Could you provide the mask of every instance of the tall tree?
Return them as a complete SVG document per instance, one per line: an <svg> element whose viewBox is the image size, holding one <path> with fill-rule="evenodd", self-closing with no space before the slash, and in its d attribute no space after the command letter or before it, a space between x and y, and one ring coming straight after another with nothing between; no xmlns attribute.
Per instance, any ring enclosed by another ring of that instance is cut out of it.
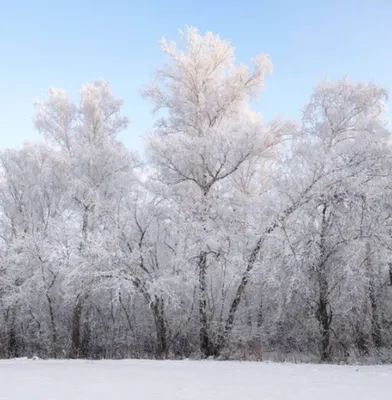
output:
<svg viewBox="0 0 392 400"><path fill-rule="evenodd" d="M87 310L86 304L100 268L108 268L105 264L107 247L102 245L108 233L105 227L108 212L116 198L116 191L120 189L131 173L134 162L132 154L128 152L117 138L118 134L127 127L128 119L121 115L122 101L114 98L106 81L95 81L88 84L83 85L80 91L80 105L73 104L64 90L52 88L48 91L48 100L36 102L35 125L38 131L43 134L46 141L54 150L53 157L57 165L58 183L67 189L70 219L76 228L73 243L69 244L69 250L73 255L74 262L69 267L68 282L75 296L71 323L72 327L70 357L76 357L87 354L82 342L82 313Z"/></svg>
<svg viewBox="0 0 392 400"><path fill-rule="evenodd" d="M220 352L209 333L208 288L208 270L214 267L217 257L224 257L218 245L219 225L213 216L217 214L215 202L224 199L222 191L236 176L242 175L255 165L273 154L277 145L281 141L280 130L264 125L259 114L251 110L249 100L258 95L264 84L264 75L273 69L267 55L259 55L254 58L252 72L243 64L235 64L234 48L230 43L209 32L203 35L194 28L188 28L184 35L181 31L181 39L185 40L184 48L162 39L161 46L166 58L163 68L157 70L157 80L144 90L144 95L153 103L155 112L164 110L163 116L157 120L155 132L149 139L149 155L159 172L159 179L174 190L180 207L194 210L194 216L188 215L195 227L195 260L197 267L200 352L207 357ZM227 204L229 212L234 210L233 205ZM214 243L210 240L215 236Z"/></svg>

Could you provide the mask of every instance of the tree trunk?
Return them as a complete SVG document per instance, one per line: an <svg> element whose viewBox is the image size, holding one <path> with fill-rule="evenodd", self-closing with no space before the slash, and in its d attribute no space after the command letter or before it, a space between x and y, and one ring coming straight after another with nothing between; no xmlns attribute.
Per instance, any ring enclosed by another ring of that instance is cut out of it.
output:
<svg viewBox="0 0 392 400"><path fill-rule="evenodd" d="M90 325L85 323L84 328L81 337L81 343L80 347L79 358L83 358L84 359L88 358L91 353L89 347L90 349L91 332Z"/></svg>
<svg viewBox="0 0 392 400"><path fill-rule="evenodd" d="M81 319L83 308L83 300L81 295L79 295L75 306L73 312L72 318L71 337L71 348L69 358L79 358L82 352L81 323Z"/></svg>
<svg viewBox="0 0 392 400"><path fill-rule="evenodd" d="M324 202L322 210L321 227L319 249L320 247L320 261L316 268L316 273L319 291L319 296L316 313L316 317L319 323L321 337L320 344L321 362L328 362L331 360L330 343L330 331L332 320L332 312L328 297L329 297L329 288L326 269L326 247L327 223L328 225L327 216L327 206Z"/></svg>
<svg viewBox="0 0 392 400"><path fill-rule="evenodd" d="M151 307L153 312L153 314L156 330L157 343L156 350L157 358L162 359L166 358L168 354L168 348L167 331L164 312L164 302L162 298L155 296L155 299Z"/></svg>
<svg viewBox="0 0 392 400"><path fill-rule="evenodd" d="M199 319L200 325L199 330L200 350L203 357L207 358L216 355L216 349L209 336L208 327L207 302L207 284L206 280L207 268L207 252L202 252L199 257L198 267L199 277Z"/></svg>
<svg viewBox="0 0 392 400"><path fill-rule="evenodd" d="M14 323L12 323L12 324L9 331L8 352L9 358L14 358L18 357L17 342L16 337L16 333L14 325Z"/></svg>
<svg viewBox="0 0 392 400"><path fill-rule="evenodd" d="M368 288L369 292L369 296L371 307L371 335L373 343L376 348L380 348L382 344L382 338L381 331L379 310L374 278L374 274L372 262L371 257L371 247L369 242L367 242L366 247L366 263L367 271L369 279L369 284Z"/></svg>
<svg viewBox="0 0 392 400"><path fill-rule="evenodd" d="M263 298L261 297L260 299L258 311L257 316L257 328L261 328L261 327L263 323L264 317L264 313L263 306L264 308L263 302Z"/></svg>
<svg viewBox="0 0 392 400"><path fill-rule="evenodd" d="M46 296L48 304L50 321L51 331L52 347L51 352L51 356L56 359L57 353L57 329L55 321L53 306L52 300L48 293L47 292Z"/></svg>
<svg viewBox="0 0 392 400"><path fill-rule="evenodd" d="M316 313L316 315L320 325L321 337L321 361L325 362L329 362L331 360L330 347L330 329L332 321L332 313L328 299L328 284L325 278L325 274L321 274L319 278L319 288L320 292L319 296L318 307Z"/></svg>
<svg viewBox="0 0 392 400"><path fill-rule="evenodd" d="M250 256L248 262L246 269L242 276L234 298L230 307L228 315L223 331L223 333L219 336L217 348L218 355L226 345L234 325L235 316L243 295L247 286L250 274L253 269L257 256L260 251L262 244L264 241L264 236L259 239Z"/></svg>
<svg viewBox="0 0 392 400"><path fill-rule="evenodd" d="M6 318L5 321L9 323L8 336L7 350L6 350L8 358L14 358L18 357L18 350L16 334L15 323L16 318L15 315L15 311L12 309L8 309L6 314Z"/></svg>
<svg viewBox="0 0 392 400"><path fill-rule="evenodd" d="M119 292L118 296L119 302L124 313L126 318L129 330L134 334L134 330L130 315L123 301L121 292Z"/></svg>
<svg viewBox="0 0 392 400"><path fill-rule="evenodd" d="M155 296L153 300L152 297L149 293L145 286L140 279L135 277L133 280L133 283L143 296L152 312L155 326L156 330L157 344L156 349L156 353L158 358L166 358L168 353L168 345L167 332L164 309L164 301L162 297ZM129 325L131 330L130 320L128 317L128 313L126 313L128 320ZM123 306L124 312L126 308Z"/></svg>

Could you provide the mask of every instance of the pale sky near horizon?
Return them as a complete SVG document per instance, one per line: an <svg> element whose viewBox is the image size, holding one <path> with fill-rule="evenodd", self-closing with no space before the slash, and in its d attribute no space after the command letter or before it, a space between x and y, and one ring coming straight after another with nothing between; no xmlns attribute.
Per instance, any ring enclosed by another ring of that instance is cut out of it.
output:
<svg viewBox="0 0 392 400"><path fill-rule="evenodd" d="M191 24L203 31L210 30L232 41L236 48L238 60L247 62L256 54L262 52L269 53L274 64L274 73L267 78L259 108L267 121L278 114L291 118L299 118L301 108L308 100L313 86L324 77L335 79L347 74L355 80L371 80L392 91L392 0L215 0L81 0L0 0L0 148L19 147L26 141L43 140L34 130L32 122L34 99L45 97L48 86L63 87L75 98L82 83L98 78L109 80L115 95L125 100L124 112L131 121L129 128L121 137L127 147L141 151L143 147L142 135L152 126L151 106L140 97L139 90L151 78L155 68L159 67L162 59L158 41L163 36L176 41L179 29Z"/></svg>

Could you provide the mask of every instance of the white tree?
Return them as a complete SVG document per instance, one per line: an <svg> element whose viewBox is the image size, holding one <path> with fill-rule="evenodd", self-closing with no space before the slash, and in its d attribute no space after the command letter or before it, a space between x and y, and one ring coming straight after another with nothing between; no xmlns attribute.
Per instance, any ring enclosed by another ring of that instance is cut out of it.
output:
<svg viewBox="0 0 392 400"><path fill-rule="evenodd" d="M184 49L162 39L161 46L166 58L163 68L157 70L157 80L144 90L144 95L153 103L155 112L164 111L163 116L157 120L156 127L148 142L150 156L159 173L159 179L167 185L171 185L180 210L186 214L195 238L193 249L198 271L198 307L200 322L200 349L203 356L217 355L224 343L214 343L209 334L209 319L207 302L207 274L209 267L225 257L223 243L227 242L227 234L223 233L222 224L229 226L227 219L234 218L238 207L226 200L233 196L226 193L227 187L244 179L258 179L257 166L273 155L285 132L284 127L277 123L268 126L263 123L260 115L251 110L249 101L258 95L264 84L264 75L273 69L267 55L259 55L254 58L252 71L243 64L235 64L234 48L230 43L209 32L203 35L194 28L188 28L185 34L181 33L181 38L185 40ZM226 330L230 330L235 311L231 309ZM226 206L221 223L219 218L221 201Z"/></svg>
<svg viewBox="0 0 392 400"><path fill-rule="evenodd" d="M20 151L6 151L1 154L2 171L4 180L1 189L2 237L5 252L3 259L8 266L6 272L10 297L8 301L13 314L17 319L16 323L28 319L27 314L33 317L31 323L39 325L41 336L37 338L37 346L46 344L53 356L57 355L58 319L56 315L58 303L58 288L61 277L60 272L67 261L67 256L62 249L62 237L66 236L62 222L64 192L55 183L54 169L49 154L49 149L44 146L33 146L27 145ZM49 336L45 336L46 332L50 332ZM12 323L12 329L16 329ZM41 311L46 309L47 313Z"/></svg>
<svg viewBox="0 0 392 400"><path fill-rule="evenodd" d="M297 250L293 254L299 261L301 271L307 275L306 280L301 282L307 292L311 286L314 291L306 301L314 303L314 313L320 325L320 343L321 359L327 361L331 359L331 336L334 313L333 308L343 308L341 301L345 298L348 304L352 305L350 295L356 298L355 291L361 291L366 284L368 278L364 268L358 268L358 264L362 265L362 259L353 258L352 249L368 248L370 240L374 240L376 233L368 218L377 219L378 209L374 206L382 188L390 158L390 150L387 150L388 133L386 129L385 106L386 95L385 90L372 84L353 84L346 78L336 82L325 82L316 87L309 104L305 107L303 115L303 134L294 148L294 166L298 164L298 170L303 172L305 168L306 175L311 182L316 174L320 176L317 186L313 188L313 198L301 211L300 219L294 216L290 222L293 236L291 246ZM299 233L308 241L306 245L300 245L295 238ZM345 284L347 297L342 295L336 300L336 296ZM297 230L299 225L306 227L306 233Z"/></svg>
<svg viewBox="0 0 392 400"><path fill-rule="evenodd" d="M56 163L56 173L59 177L58 184L62 184L68 195L68 219L76 230L73 242L69 244L74 260L67 277L71 290L76 296L74 301L72 321L71 356L77 356L83 351L81 340L81 321L84 304L90 295L97 272L103 268L107 268L109 248L103 244L110 234L106 228L107 213L115 209L116 193L123 185L130 183L133 169L137 160L117 139L117 134L127 127L128 119L120 114L123 102L113 97L108 83L104 81L95 81L91 83L83 85L80 91L80 102L78 106L71 101L64 90L51 88L48 93L48 100L36 102L35 126L53 148L53 158Z"/></svg>

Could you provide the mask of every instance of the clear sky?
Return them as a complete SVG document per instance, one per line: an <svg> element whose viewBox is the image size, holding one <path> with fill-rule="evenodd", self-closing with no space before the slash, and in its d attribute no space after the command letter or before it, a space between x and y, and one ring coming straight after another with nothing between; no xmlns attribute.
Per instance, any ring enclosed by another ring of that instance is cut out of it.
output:
<svg viewBox="0 0 392 400"><path fill-rule="evenodd" d="M114 93L126 101L124 111L131 120L130 128L121 137L128 147L141 151L143 144L141 137L149 128L152 122L149 105L139 97L139 88L150 80L154 70L162 60L158 42L161 36L176 40L178 29L190 25L198 27L201 31L210 30L232 41L237 49L237 59L248 62L258 52L270 53L274 66L274 73L267 80L259 107L267 120L278 114L297 119L314 86L323 77L338 78L348 73L355 80L372 80L392 91L392 0L151 0L0 0L0 149L21 146L24 141L41 140L32 125L34 99L45 97L47 88L53 86L65 88L75 97L81 84L97 78L105 78L111 83Z"/></svg>

